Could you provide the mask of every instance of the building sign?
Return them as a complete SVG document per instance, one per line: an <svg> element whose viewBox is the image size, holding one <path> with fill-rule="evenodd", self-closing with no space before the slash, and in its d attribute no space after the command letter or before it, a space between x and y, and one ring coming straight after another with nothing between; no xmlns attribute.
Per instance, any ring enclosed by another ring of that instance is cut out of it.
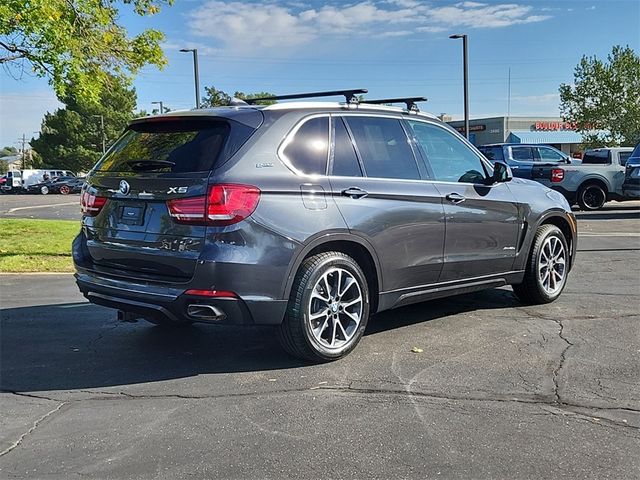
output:
<svg viewBox="0 0 640 480"><path fill-rule="evenodd" d="M486 130L486 125L480 124L476 124L478 125L470 125L469 127L469 131L472 132L478 131L482 131ZM458 127L454 127L458 132L463 133L465 129L464 130L464 126L456 126Z"/></svg>
<svg viewBox="0 0 640 480"><path fill-rule="evenodd" d="M541 121L534 124L534 130L550 131L567 130L576 130L577 125L574 123L566 122L558 121L560 122L552 121Z"/></svg>

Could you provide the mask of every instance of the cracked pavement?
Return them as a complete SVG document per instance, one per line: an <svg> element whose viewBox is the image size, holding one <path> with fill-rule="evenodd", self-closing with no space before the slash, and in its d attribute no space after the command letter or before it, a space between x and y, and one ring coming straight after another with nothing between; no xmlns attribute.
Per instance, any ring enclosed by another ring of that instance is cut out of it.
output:
<svg viewBox="0 0 640 480"><path fill-rule="evenodd" d="M580 240L578 262L559 301L545 306L521 306L508 287L415 305L375 316L358 348L344 360L324 365L307 365L285 356L268 328L225 328L200 324L183 331L166 331L145 323L117 323L114 311L87 304L76 290L71 275L0 276L2 308L0 330L0 472L1 478L435 478L640 478L640 236L603 236L612 232L640 233L640 220L625 210L621 219L589 216L580 219L580 231L590 233ZM415 345L424 352L410 352Z"/></svg>

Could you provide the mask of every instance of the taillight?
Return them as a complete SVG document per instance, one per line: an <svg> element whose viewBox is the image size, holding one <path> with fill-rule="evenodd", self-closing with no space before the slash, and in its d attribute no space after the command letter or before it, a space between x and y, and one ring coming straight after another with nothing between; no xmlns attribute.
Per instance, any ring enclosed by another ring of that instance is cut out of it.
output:
<svg viewBox="0 0 640 480"><path fill-rule="evenodd" d="M170 215L179 223L198 224L203 224L215 226L225 226L237 223L249 217L255 210L260 198L260 190L255 186L236 184L218 184L210 186L206 196L202 196L168 200L167 204Z"/></svg>
<svg viewBox="0 0 640 480"><path fill-rule="evenodd" d="M99 214L101 210L104 206L108 198L92 195L85 191L81 196L81 211L83 215L88 216L95 216Z"/></svg>
<svg viewBox="0 0 640 480"><path fill-rule="evenodd" d="M552 169L551 174L551 181L554 182L561 182L564 178L564 170L560 169Z"/></svg>

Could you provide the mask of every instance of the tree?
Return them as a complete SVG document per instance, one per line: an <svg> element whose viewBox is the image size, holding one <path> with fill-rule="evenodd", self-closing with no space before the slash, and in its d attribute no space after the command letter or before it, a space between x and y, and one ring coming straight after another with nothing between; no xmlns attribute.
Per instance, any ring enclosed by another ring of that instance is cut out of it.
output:
<svg viewBox="0 0 640 480"><path fill-rule="evenodd" d="M574 73L574 85L561 84L560 89L560 109L564 120L577 124L577 130L582 134L584 143L590 146L614 146L619 145L632 146L640 142L640 57L629 47L614 46L606 61L599 60L595 56L591 57L584 56L576 67Z"/></svg>
<svg viewBox="0 0 640 480"><path fill-rule="evenodd" d="M4 146L0 151L0 157L2 157L16 155L18 152L17 148L16 148L12 146Z"/></svg>
<svg viewBox="0 0 640 480"><path fill-rule="evenodd" d="M5 160L0 159L0 174L2 174L6 173L9 169L9 165L7 161Z"/></svg>
<svg viewBox="0 0 640 480"><path fill-rule="evenodd" d="M102 155L102 132L100 115L104 118L104 131L107 147L117 139L134 115L137 97L135 90L112 80L112 88L102 92L97 103L86 101L83 96L71 90L62 100L66 107L51 113L47 113L43 121L39 138L31 140L30 144L39 155L44 165L71 170L77 172L89 170Z"/></svg>
<svg viewBox="0 0 640 480"><path fill-rule="evenodd" d="M0 64L19 74L28 66L38 76L48 78L59 98L65 97L70 86L75 89L75 94L89 101L97 101L102 91L111 87L114 78L123 83L145 65L152 64L161 68L167 63L160 46L165 37L160 31L146 30L133 37L129 37L124 27L118 24L118 4L132 5L135 12L142 16L158 13L160 4L171 4L174 0L109 0L95 1L73 0L11 0L0 3Z"/></svg>
<svg viewBox="0 0 640 480"><path fill-rule="evenodd" d="M231 100L231 96L225 92L217 89L213 86L209 87L205 87L205 95L201 103L203 107L227 106ZM267 92L259 92L250 94L246 94L242 92L236 91L233 96L234 97L243 100L273 96L274 94ZM257 104L268 105L276 103L274 100L265 100L257 102Z"/></svg>

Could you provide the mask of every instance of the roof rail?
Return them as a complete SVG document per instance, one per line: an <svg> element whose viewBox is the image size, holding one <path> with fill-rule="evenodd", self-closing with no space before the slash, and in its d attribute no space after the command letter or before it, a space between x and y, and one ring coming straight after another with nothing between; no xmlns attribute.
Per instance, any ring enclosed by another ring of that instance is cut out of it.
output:
<svg viewBox="0 0 640 480"><path fill-rule="evenodd" d="M365 94L369 91L366 89L351 89L347 90L343 90L329 91L282 95L266 97L246 99L245 101L249 104L253 104L259 101L272 100L282 100L297 99L336 96L344 96L347 103L357 103L358 101L357 94Z"/></svg>
<svg viewBox="0 0 640 480"><path fill-rule="evenodd" d="M418 107L416 103L419 102L427 101L427 97L406 97L404 98L399 98L377 99L365 99L360 103L371 104L381 104L404 103L406 106L407 110L417 112L419 111Z"/></svg>

